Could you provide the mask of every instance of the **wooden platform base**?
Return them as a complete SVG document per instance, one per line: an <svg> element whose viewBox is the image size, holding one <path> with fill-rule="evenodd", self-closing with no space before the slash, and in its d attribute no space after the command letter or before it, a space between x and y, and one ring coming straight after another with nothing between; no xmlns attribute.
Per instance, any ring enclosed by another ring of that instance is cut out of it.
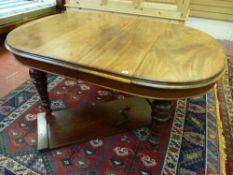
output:
<svg viewBox="0 0 233 175"><path fill-rule="evenodd" d="M91 139L100 138L136 128L144 126L149 126L151 123L151 109L145 99L133 97L122 100L117 100L109 102L99 104L95 106L89 106L82 109L71 109L63 111L53 112L47 116L43 113L38 114L38 150L55 148L75 143L79 143Z"/></svg>

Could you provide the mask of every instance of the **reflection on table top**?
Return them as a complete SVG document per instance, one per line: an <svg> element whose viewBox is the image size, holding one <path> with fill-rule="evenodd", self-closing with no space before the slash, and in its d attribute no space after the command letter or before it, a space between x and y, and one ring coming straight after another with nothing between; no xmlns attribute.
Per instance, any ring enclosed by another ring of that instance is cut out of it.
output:
<svg viewBox="0 0 233 175"><path fill-rule="evenodd" d="M9 34L6 41L7 47L17 54L33 59L37 59L44 62L50 62L68 67L70 66L74 69L95 74L99 76L123 82L165 89L187 89L197 87L202 87L214 83L224 71L225 61L225 55L223 50L219 43L210 36L200 31L178 24L165 23L142 19L135 17L120 16L115 14L96 13L84 12L78 12L76 13L66 13L52 16L31 22L16 29Z"/></svg>

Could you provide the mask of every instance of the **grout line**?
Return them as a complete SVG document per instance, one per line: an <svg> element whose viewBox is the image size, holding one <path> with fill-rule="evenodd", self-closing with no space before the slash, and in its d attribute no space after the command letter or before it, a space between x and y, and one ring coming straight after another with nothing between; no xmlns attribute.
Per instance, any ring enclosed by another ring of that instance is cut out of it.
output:
<svg viewBox="0 0 233 175"><path fill-rule="evenodd" d="M15 72L7 76L5 79L9 79L18 74L20 72L18 71Z"/></svg>

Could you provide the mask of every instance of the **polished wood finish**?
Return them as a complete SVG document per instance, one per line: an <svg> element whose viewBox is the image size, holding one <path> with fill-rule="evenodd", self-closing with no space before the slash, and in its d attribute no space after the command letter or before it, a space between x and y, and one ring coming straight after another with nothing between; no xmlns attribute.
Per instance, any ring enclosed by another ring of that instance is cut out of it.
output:
<svg viewBox="0 0 233 175"><path fill-rule="evenodd" d="M29 74L31 78L32 82L35 86L37 90L37 91L39 94L42 104L42 105L46 110L47 113L51 112L50 107L51 102L50 102L47 89L47 73L45 72L40 71L36 69L30 68L29 70Z"/></svg>
<svg viewBox="0 0 233 175"><path fill-rule="evenodd" d="M220 77L224 70L225 64L225 56L224 51L218 42L210 36L197 30L180 25L153 21L137 18L107 14L81 12L79 13L69 13L52 16L30 23L18 28L9 34L6 40L6 45L9 50L17 55L24 57L29 57L32 62L36 60L57 66L73 69L79 72L88 74L128 84L139 85L145 87L167 89L190 89L208 86L216 82ZM25 40L25 38L30 38L30 40Z"/></svg>
<svg viewBox="0 0 233 175"><path fill-rule="evenodd" d="M119 91L127 94L145 98L160 99L172 100L182 98L191 97L202 94L209 90L213 85L213 84L208 85L200 88L186 89L180 90L182 89L165 89L155 88L133 84L128 83L124 82L120 82L106 78L100 77L97 75L87 73L76 70L71 67L66 68L61 65L60 66L42 62L40 61L28 59L25 57L23 57L15 55L15 57L19 62L23 64L32 66L44 71L58 74L63 75L77 79L81 79L87 82L110 89Z"/></svg>
<svg viewBox="0 0 233 175"><path fill-rule="evenodd" d="M151 106L151 110L152 110L151 114L152 118L151 131L151 135L149 141L152 147L153 148L154 148L159 145L160 141L161 132L166 122L170 119L171 115L173 102L172 101L160 100L152 100L154 101L150 104Z"/></svg>
<svg viewBox="0 0 233 175"><path fill-rule="evenodd" d="M102 103L95 106L88 106L84 108L80 109L71 109L63 111L53 112L49 116L50 120L47 126L49 130L46 130L46 117L45 113L38 114L38 138L39 142L38 147L39 150L50 148L55 148L74 143L78 143L92 139L100 138L136 128L145 126L149 126L151 122L150 115L150 107L144 99L132 97L122 100L117 100L105 103ZM121 112L125 110L126 108L125 112Z"/></svg>
<svg viewBox="0 0 233 175"><path fill-rule="evenodd" d="M94 84L119 91L136 96L157 99L151 103L152 125L150 142L153 149L159 143L158 139L163 125L169 118L171 110L171 101L163 101L194 96L205 92L211 88L214 84L222 75L224 71L226 61L224 52L220 44L207 34L184 26L125 16L109 14L89 12L81 12L79 13L66 13L45 18L25 25L11 32L7 37L5 44L8 49L12 52L18 61L36 69L31 69L31 76L39 92L44 106L49 110L49 105L45 85L41 81L45 81L45 74L43 71L55 73L68 76L90 82ZM119 130L115 129L111 132L112 125L107 121L119 122L111 117L115 116L119 119L122 115L116 112L111 111L119 111L119 106L113 101L114 105L104 104L94 108L90 107L73 112L65 111L43 114L38 116L39 141L38 145L39 149L52 148L75 142L81 138L88 139L96 137L97 131L102 136L120 131L124 128L122 124ZM140 115L147 108L140 106L131 114L135 117L131 122L142 123L146 115ZM86 127L91 133L90 137L85 136L85 126L91 126L95 130ZM127 124L127 128L131 128L131 124ZM135 105L131 102L130 108ZM86 121L81 117L85 115Z"/></svg>

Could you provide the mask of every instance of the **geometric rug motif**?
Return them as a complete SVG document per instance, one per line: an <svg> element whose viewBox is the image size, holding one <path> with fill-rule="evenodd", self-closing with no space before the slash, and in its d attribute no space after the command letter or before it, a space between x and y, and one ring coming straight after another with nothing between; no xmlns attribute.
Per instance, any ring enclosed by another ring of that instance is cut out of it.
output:
<svg viewBox="0 0 233 175"><path fill-rule="evenodd" d="M233 57L228 57L228 64L227 69L223 77L219 83L217 84L219 101L220 101L220 108L224 134L225 140L227 161L226 168L227 174L232 175L233 175Z"/></svg>
<svg viewBox="0 0 233 175"><path fill-rule="evenodd" d="M36 151L37 139L37 114L44 111L40 103L38 95L34 87L29 80L14 91L0 100L0 172L7 174L39 174L52 175L57 174L72 175L76 174L81 175L155 175L163 174L165 175L178 174L198 175L207 174L225 174L225 155L223 151L223 143L221 123L222 118L218 90L220 85L216 86L204 95L192 98L178 100L174 108L173 118L168 121L165 128L162 132L158 149L151 151L149 148L149 143L148 139L150 134L149 126L144 128L140 128L108 137L98 138L80 144L76 144L52 150L44 151ZM52 100L52 106L53 110L61 110L67 108L81 108L85 106L112 100L124 98L124 94L98 87L91 84L59 76L51 75L48 78L48 85L49 95Z"/></svg>

